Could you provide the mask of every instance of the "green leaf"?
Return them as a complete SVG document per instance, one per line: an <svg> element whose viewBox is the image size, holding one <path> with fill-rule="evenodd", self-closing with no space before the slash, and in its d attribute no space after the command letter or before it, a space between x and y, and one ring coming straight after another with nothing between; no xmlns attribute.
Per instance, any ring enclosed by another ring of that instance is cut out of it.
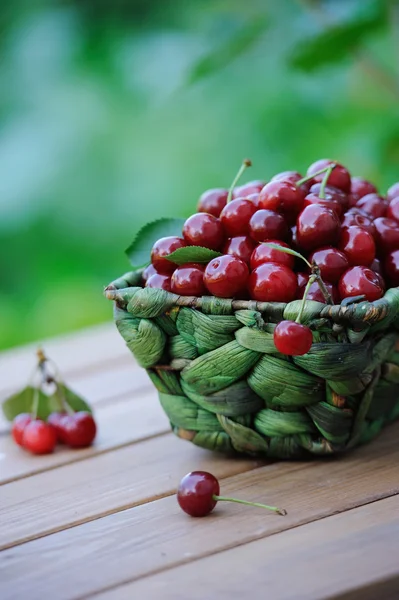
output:
<svg viewBox="0 0 399 600"><path fill-rule="evenodd" d="M272 242L264 242L265 245L276 250L280 251L280 252L289 254L301 259L311 268L312 265L309 263L305 257L296 251L291 249L292 248L286 248L278 244L276 244Z"/></svg>
<svg viewBox="0 0 399 600"><path fill-rule="evenodd" d="M175 251L169 255L165 257L167 259L179 265L182 265L190 262L199 263L207 263L214 258L222 256L221 253L204 247L198 246L189 246L180 248Z"/></svg>
<svg viewBox="0 0 399 600"><path fill-rule="evenodd" d="M29 386L21 391L11 396L2 403L2 407L3 413L7 420L12 421L18 414L25 413L31 413L33 410L36 393L38 402L37 409L37 416L41 419L46 420L50 413L54 410L49 397L40 390Z"/></svg>
<svg viewBox="0 0 399 600"><path fill-rule="evenodd" d="M150 263L150 255L152 247L157 240L163 237L172 236L181 236L182 232L182 228L185 220L180 218L162 218L145 225L139 230L130 246L125 251L130 261L134 268L140 268Z"/></svg>
<svg viewBox="0 0 399 600"><path fill-rule="evenodd" d="M86 411L92 413L92 409L91 408L86 401L69 388L63 384L59 384L59 390L67 404L75 411Z"/></svg>

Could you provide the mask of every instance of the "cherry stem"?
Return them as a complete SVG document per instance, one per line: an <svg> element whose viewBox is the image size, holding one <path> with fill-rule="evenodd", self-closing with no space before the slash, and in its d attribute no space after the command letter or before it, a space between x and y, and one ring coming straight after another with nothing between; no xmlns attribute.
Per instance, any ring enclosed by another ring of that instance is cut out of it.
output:
<svg viewBox="0 0 399 600"><path fill-rule="evenodd" d="M336 165L331 165L326 172L320 187L319 196L319 198L324 199L325 199L325 188L327 184L329 178L335 166Z"/></svg>
<svg viewBox="0 0 399 600"><path fill-rule="evenodd" d="M38 367L41 373L42 379L42 384L54 384L56 387L55 394L58 398L60 402L62 411L66 412L71 415L75 412L69 404L61 387L60 386L61 378L59 374L58 370L54 362L47 358L43 351L40 347L37 351ZM47 367L50 362L54 370L56 378L48 372Z"/></svg>
<svg viewBox="0 0 399 600"><path fill-rule="evenodd" d="M331 171L335 166L335 164L331 165L329 165L311 174L304 177L294 184L298 187L310 180L314 178L315 176L326 173L331 167Z"/></svg>
<svg viewBox="0 0 399 600"><path fill-rule="evenodd" d="M225 501L237 503L250 506L257 507L269 510L275 512L280 515L285 516L287 513L285 509L279 509L278 507L274 507L259 503L251 502L230 497L221 496L213 495L213 499L216 501Z"/></svg>
<svg viewBox="0 0 399 600"><path fill-rule="evenodd" d="M325 299L327 304L333 305L334 303L332 299L331 295L324 283L322 279L320 274L320 270L318 266L315 262L313 262L312 267L312 273L316 278L316 280Z"/></svg>
<svg viewBox="0 0 399 600"><path fill-rule="evenodd" d="M311 286L317 279L317 275L311 275L306 285L303 296L302 301L300 308L300 310L296 319L296 323L300 324L303 314L308 293Z"/></svg>
<svg viewBox="0 0 399 600"><path fill-rule="evenodd" d="M34 397L32 407L32 414L33 420L36 420L39 406L39 391L36 387L34 390Z"/></svg>
<svg viewBox="0 0 399 600"><path fill-rule="evenodd" d="M227 199L227 203L231 202L235 186L246 169L252 165L252 163L250 159L244 159L237 173L229 190Z"/></svg>

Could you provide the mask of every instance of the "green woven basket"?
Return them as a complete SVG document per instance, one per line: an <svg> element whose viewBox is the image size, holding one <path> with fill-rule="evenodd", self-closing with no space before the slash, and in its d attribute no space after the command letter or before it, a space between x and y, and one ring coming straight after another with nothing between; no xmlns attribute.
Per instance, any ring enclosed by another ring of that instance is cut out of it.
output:
<svg viewBox="0 0 399 600"><path fill-rule="evenodd" d="M159 289L141 287L141 269L126 274L109 285L105 291L106 297L114 302L114 317L118 329L137 361L147 372L158 391L161 404L170 421L172 429L178 436L210 450L242 453L284 459L303 458L311 454L332 455L369 441L399 414L399 288L390 288L383 298L372 303L364 301L333 306L307 300L301 322L311 327L314 342L309 354L290 358L277 353L273 340L273 329L280 320L297 318L301 301L294 301L288 304L222 299L211 297L180 297Z"/></svg>

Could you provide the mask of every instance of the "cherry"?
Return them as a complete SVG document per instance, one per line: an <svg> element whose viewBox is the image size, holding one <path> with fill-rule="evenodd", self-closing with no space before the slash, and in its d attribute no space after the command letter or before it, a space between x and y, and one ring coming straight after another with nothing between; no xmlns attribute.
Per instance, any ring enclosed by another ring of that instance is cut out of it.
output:
<svg viewBox="0 0 399 600"><path fill-rule="evenodd" d="M284 171L273 176L271 181L286 181L291 183L296 184L304 178L299 172L295 171ZM304 196L308 193L311 186L314 182L312 178L299 185L296 185L302 192Z"/></svg>
<svg viewBox="0 0 399 600"><path fill-rule="evenodd" d="M308 261L311 263L315 262L318 266L320 270L320 275L323 281L334 283L338 282L342 274L346 271L349 266L348 260L344 253L334 247L329 246L320 248L311 254Z"/></svg>
<svg viewBox="0 0 399 600"><path fill-rule="evenodd" d="M388 201L391 201L398 196L399 196L399 182L398 182L396 183L395 183L388 189L387 196Z"/></svg>
<svg viewBox="0 0 399 600"><path fill-rule="evenodd" d="M254 250L251 257L250 264L251 270L253 270L260 265L266 263L270 262L282 264L293 270L295 262L295 257L290 254L282 252L265 244L261 243ZM289 248L288 244L284 242L276 240L267 240L283 248Z"/></svg>
<svg viewBox="0 0 399 600"><path fill-rule="evenodd" d="M325 174L323 173L316 175L315 173L326 167L334 164L335 166L328 179L327 184L340 189L347 193L351 192L351 178L348 170L342 165L334 161L327 159L321 159L311 164L307 171L307 175L314 175L314 180L317 182L322 182Z"/></svg>
<svg viewBox="0 0 399 600"><path fill-rule="evenodd" d="M370 217L360 209L355 207L348 210L345 214L341 222L341 227L344 228L355 226L359 227L367 231L374 237L375 235L375 228L373 223Z"/></svg>
<svg viewBox="0 0 399 600"><path fill-rule="evenodd" d="M157 270L155 268L152 264L149 264L144 270L142 274L142 278L144 285L152 275L158 274Z"/></svg>
<svg viewBox="0 0 399 600"><path fill-rule="evenodd" d="M261 208L278 212L285 215L290 224L295 223L295 218L302 209L304 201L304 192L293 183L286 181L276 180L270 182L264 186L259 195L259 204Z"/></svg>
<svg viewBox="0 0 399 600"><path fill-rule="evenodd" d="M91 445L95 438L97 430L95 421L92 415L86 411L80 411L71 415L67 415L62 422L64 440L70 447L77 448L87 447Z"/></svg>
<svg viewBox="0 0 399 600"><path fill-rule="evenodd" d="M382 255L384 255L394 250L399 249L399 224L394 220L382 217L375 219L374 223L376 231L376 244L379 251Z"/></svg>
<svg viewBox="0 0 399 600"><path fill-rule="evenodd" d="M47 454L53 452L57 441L57 435L53 426L39 419L31 421L24 429L22 439L22 446L34 454Z"/></svg>
<svg viewBox="0 0 399 600"><path fill-rule="evenodd" d="M246 196L246 199L251 201L255 206L258 211L261 207L259 203L259 198L260 194L258 193L253 193L255 194L250 194Z"/></svg>
<svg viewBox="0 0 399 600"><path fill-rule="evenodd" d="M21 413L15 417L13 421L12 430L11 432L14 440L19 446L23 446L22 440L24 431L26 427L32 420L31 414L27 413Z"/></svg>
<svg viewBox="0 0 399 600"><path fill-rule="evenodd" d="M366 300L370 302L377 300L383 296L385 289L383 280L379 274L364 266L353 266L346 271L342 276L339 282L339 292L342 300L348 297L352 297L364 295Z"/></svg>
<svg viewBox="0 0 399 600"><path fill-rule="evenodd" d="M249 264L252 253L256 246L256 243L248 236L238 236L230 239L226 242L222 250L223 254L229 254L235 256L240 259Z"/></svg>
<svg viewBox="0 0 399 600"><path fill-rule="evenodd" d="M296 298L299 299L303 297L304 289L309 279L309 274L304 272L298 272L297 275L297 284L298 286Z"/></svg>
<svg viewBox="0 0 399 600"><path fill-rule="evenodd" d="M265 241L269 239L286 240L288 235L288 228L284 217L280 214L271 210L263 209L255 212L251 218L249 225L250 236L255 240L259 242Z"/></svg>
<svg viewBox="0 0 399 600"><path fill-rule="evenodd" d="M347 194L341 190L337 188L330 185L326 185L324 189L324 194L325 199L332 201L334 203L339 203L341 206L341 213L347 209L349 205L349 198ZM315 183L310 187L309 193L320 197L320 193L322 189L322 183Z"/></svg>
<svg viewBox="0 0 399 600"><path fill-rule="evenodd" d="M240 235L248 235L250 219L257 209L255 204L249 200L243 198L239 198L228 203L223 209L221 213L220 218L222 224L225 232L228 237L232 237Z"/></svg>
<svg viewBox="0 0 399 600"><path fill-rule="evenodd" d="M285 510L258 503L254 503L234 498L220 496L220 486L218 481L215 476L210 473L202 471L194 471L189 473L180 481L177 492L177 501L182 510L192 517L203 517L211 513L218 501L228 501L251 506L267 509L282 515L287 515Z"/></svg>
<svg viewBox="0 0 399 600"><path fill-rule="evenodd" d="M361 209L369 215L370 215L374 218L384 217L386 213L387 209L387 203L385 199L381 196L375 193L371 193L364 196L358 201L356 206Z"/></svg>
<svg viewBox="0 0 399 600"><path fill-rule="evenodd" d="M200 246L215 250L219 250L222 245L224 240L223 229L221 221L214 216L206 213L196 213L188 218L184 224L183 229L183 237L187 244L191 245Z"/></svg>
<svg viewBox="0 0 399 600"><path fill-rule="evenodd" d="M51 424L55 430L57 435L58 441L65 442L64 421L67 416L67 412L53 412L48 416L47 423Z"/></svg>
<svg viewBox="0 0 399 600"><path fill-rule="evenodd" d="M327 303L327 301L317 281L312 283L308 289L307 300L311 300L316 301L322 303ZM338 304L340 301L340 299L337 287L329 282L325 282L324 284L329 293L334 304ZM307 281L304 286L301 287L297 294L296 298L299 299L303 298L306 285Z"/></svg>
<svg viewBox="0 0 399 600"><path fill-rule="evenodd" d="M399 287L399 250L395 250L386 255L384 262L384 271L387 279L389 283L390 287Z"/></svg>
<svg viewBox="0 0 399 600"><path fill-rule="evenodd" d="M278 323L275 328L273 338L275 346L280 353L287 355L296 356L303 355L309 352L313 342L312 332L308 327L294 321L284 320Z"/></svg>
<svg viewBox="0 0 399 600"><path fill-rule="evenodd" d="M377 258L375 258L371 264L370 267L370 269L379 274L382 275L382 268L380 260Z"/></svg>
<svg viewBox="0 0 399 600"><path fill-rule="evenodd" d="M216 217L219 217L222 210L227 203L228 191L227 189L219 188L211 189L204 192L200 197L198 203L197 211L210 214Z"/></svg>
<svg viewBox="0 0 399 600"><path fill-rule="evenodd" d="M317 204L313 204L304 208L298 217L297 222L297 234L296 236L298 245L305 250L310 251L322 246L331 245L335 245L339 240L341 229L340 222L335 212Z"/></svg>
<svg viewBox="0 0 399 600"><path fill-rule="evenodd" d="M358 177L351 177L351 194L353 203L356 204L359 199L369 194L373 194L377 193L377 188L370 182L362 178Z"/></svg>
<svg viewBox="0 0 399 600"><path fill-rule="evenodd" d="M356 226L351 226L343 229L339 246L340 250L345 253L350 265L360 265L369 266L374 260L376 253L375 243L372 235L364 229Z"/></svg>
<svg viewBox="0 0 399 600"><path fill-rule="evenodd" d="M399 222L399 188L398 191L398 196L397 196L391 200L390 204L388 206L387 213L387 217L396 221Z"/></svg>
<svg viewBox="0 0 399 600"><path fill-rule="evenodd" d="M177 295L186 296L196 296L198 297L204 295L206 291L204 283L204 273L205 267L202 265L194 263L188 263L177 268L174 272L171 279L171 291Z"/></svg>
<svg viewBox="0 0 399 600"><path fill-rule="evenodd" d="M229 255L224 255L220 257L212 259L208 264L205 270L204 277L204 282L209 292L216 297L225 298L233 298L242 293L246 288L249 272L247 264L237 257Z"/></svg>
<svg viewBox="0 0 399 600"><path fill-rule="evenodd" d="M157 273L150 276L146 282L145 287L162 289L169 292L171 291L171 277L168 275L164 275Z"/></svg>
<svg viewBox="0 0 399 600"><path fill-rule="evenodd" d="M178 249L186 246L185 241L181 238L173 236L160 238L154 245L151 251L151 263L158 273L167 274L172 274L177 265L163 257L167 256Z"/></svg>
<svg viewBox="0 0 399 600"><path fill-rule="evenodd" d="M343 210L342 204L336 199L331 197L329 198L326 193L326 198L321 198L313 193L309 193L304 200L304 207L308 206L312 204L317 204L323 206L332 210L336 213L338 217L341 217Z"/></svg>
<svg viewBox="0 0 399 600"><path fill-rule="evenodd" d="M254 180L233 189L233 199L240 198L248 198L249 195L258 194L267 182L258 180Z"/></svg>
<svg viewBox="0 0 399 600"><path fill-rule="evenodd" d="M248 287L251 298L258 301L273 302L289 302L295 299L297 288L297 278L294 272L284 265L276 263L264 263L255 268L252 272L249 278Z"/></svg>

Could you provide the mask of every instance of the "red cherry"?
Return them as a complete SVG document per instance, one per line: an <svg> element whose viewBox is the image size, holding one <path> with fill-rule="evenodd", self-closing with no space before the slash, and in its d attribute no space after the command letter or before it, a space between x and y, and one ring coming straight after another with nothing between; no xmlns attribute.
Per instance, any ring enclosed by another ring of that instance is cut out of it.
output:
<svg viewBox="0 0 399 600"><path fill-rule="evenodd" d="M302 209L304 202L304 194L302 190L298 188L295 184L288 181L282 181L276 180L270 182L264 186L259 195L259 204L261 208L274 211L285 215L287 219L291 224L295 223L295 218Z"/></svg>
<svg viewBox="0 0 399 600"><path fill-rule="evenodd" d="M261 208L259 202L259 198L260 194L259 193L255 193L246 196L246 199L251 201L255 206L258 211Z"/></svg>
<svg viewBox="0 0 399 600"><path fill-rule="evenodd" d="M65 418L68 416L66 412L54 412L49 415L47 422L52 425L56 432L57 436L59 442L63 443L65 442L64 423Z"/></svg>
<svg viewBox="0 0 399 600"><path fill-rule="evenodd" d="M304 204L305 207L313 204L317 204L323 206L332 210L336 213L338 217L341 217L343 210L343 208L339 201L333 198L322 198L312 193L310 193L305 197Z"/></svg>
<svg viewBox="0 0 399 600"><path fill-rule="evenodd" d="M256 246L256 243L248 236L239 236L231 238L227 241L222 250L223 254L228 254L239 258L248 264L250 260L252 253Z"/></svg>
<svg viewBox="0 0 399 600"><path fill-rule="evenodd" d="M149 264L144 270L142 274L142 278L144 285L152 275L158 274L157 270L155 268L152 264Z"/></svg>
<svg viewBox="0 0 399 600"><path fill-rule="evenodd" d="M164 275L157 273L150 276L146 282L145 287L152 288L162 289L169 292L171 291L171 277L168 275Z"/></svg>
<svg viewBox="0 0 399 600"><path fill-rule="evenodd" d="M57 440L57 435L53 426L39 419L31 421L24 429L22 439L22 446L34 454L45 454L52 453L55 447Z"/></svg>
<svg viewBox="0 0 399 600"><path fill-rule="evenodd" d="M187 219L183 227L183 236L187 244L209 248L217 251L222 245L224 240L223 229L221 221L212 215L205 213L196 213Z"/></svg>
<svg viewBox="0 0 399 600"><path fill-rule="evenodd" d="M221 212L220 219L227 237L231 237L248 234L249 228L249 223L252 216L256 211L256 207L252 201L243 198L239 198L228 203Z"/></svg>
<svg viewBox="0 0 399 600"><path fill-rule="evenodd" d="M327 303L326 299L323 294L318 283L314 281L310 286L307 295L307 300L311 300L316 301L322 303ZM326 281L324 284L328 291L331 297L334 304L338 304L340 301L338 290L336 286ZM297 299L302 299L304 294L304 288L301 288L301 292L297 294Z"/></svg>
<svg viewBox="0 0 399 600"><path fill-rule="evenodd" d="M260 243L254 250L251 257L250 263L251 271L262 264L270 262L282 264L293 270L295 263L295 258L292 254L285 253L271 247L264 243ZM271 240L273 239L267 241L283 248L289 248L287 243L277 240Z"/></svg>
<svg viewBox="0 0 399 600"><path fill-rule="evenodd" d="M365 266L353 266L344 273L339 282L339 292L342 300L348 297L353 297L361 295L364 295L366 300L370 302L374 301L382 297L385 291L383 281L380 275Z"/></svg>
<svg viewBox="0 0 399 600"><path fill-rule="evenodd" d="M154 245L151 251L151 262L158 273L167 274L171 274L177 266L176 264L164 258L166 256L178 249L186 246L185 241L181 238L172 236L159 239Z"/></svg>
<svg viewBox="0 0 399 600"><path fill-rule="evenodd" d="M202 517L207 515L215 508L220 491L219 481L212 474L200 471L195 471L186 475L180 482L177 493L177 499L182 510L191 516L196 517Z"/></svg>
<svg viewBox="0 0 399 600"><path fill-rule="evenodd" d="M270 239L285 240L288 236L288 228L284 217L280 214L271 210L263 209L255 212L252 217L249 223L249 229L250 235L255 241L262 242Z"/></svg>
<svg viewBox="0 0 399 600"><path fill-rule="evenodd" d="M349 199L348 194L337 188L326 184L324 192L325 199L332 201L334 203L339 203L342 208L341 213L348 209L349 203ZM316 183L311 186L309 193L319 196L321 191L322 185L321 183Z"/></svg>
<svg viewBox="0 0 399 600"><path fill-rule="evenodd" d="M283 171L280 173L278 173L272 177L270 181L288 181L295 184L302 192L304 196L309 193L310 188L314 183L314 179L309 179L303 183L299 186L296 184L304 177L297 171Z"/></svg>
<svg viewBox="0 0 399 600"><path fill-rule="evenodd" d="M387 255L384 260L384 271L390 287L399 287L399 250L394 250Z"/></svg>
<svg viewBox="0 0 399 600"><path fill-rule="evenodd" d="M349 266L348 260L344 253L333 247L323 247L312 253L309 258L309 262L314 262L319 266L321 278L326 282L335 283L338 282L342 274L346 271Z"/></svg>
<svg viewBox="0 0 399 600"><path fill-rule="evenodd" d="M356 226L368 231L374 238L375 234L375 228L373 223L370 217L360 209L355 207L346 212L341 222L341 227L344 229L352 226Z"/></svg>
<svg viewBox="0 0 399 600"><path fill-rule="evenodd" d="M307 175L312 175L318 171L333 164L337 165L334 168L327 181L328 185L338 188L347 193L351 192L351 179L350 174L344 166L337 162L329 159L321 159L311 164L307 171ZM326 173L324 173L314 176L314 180L317 182L322 182Z"/></svg>
<svg viewBox="0 0 399 600"><path fill-rule="evenodd" d="M362 178L358 177L351 177L351 193L354 204L356 204L359 199L369 194L376 194L378 190L372 183Z"/></svg>
<svg viewBox="0 0 399 600"><path fill-rule="evenodd" d="M228 191L227 189L219 188L215 188L206 191L201 195L199 199L197 211L210 214L216 217L219 217L222 210L227 203Z"/></svg>
<svg viewBox="0 0 399 600"><path fill-rule="evenodd" d="M386 200L381 196L375 193L371 193L363 197L358 201L356 206L361 209L369 215L370 215L374 218L384 217L386 214L388 205Z"/></svg>
<svg viewBox="0 0 399 600"><path fill-rule="evenodd" d="M296 298L299 299L303 297L303 292L306 285L309 279L310 274L303 272L298 272L297 275L297 284L298 286Z"/></svg>
<svg viewBox="0 0 399 600"><path fill-rule="evenodd" d="M225 298L233 298L242 293L246 288L249 272L247 264L235 256L226 255L210 260L205 270L204 282L209 292L216 297Z"/></svg>
<svg viewBox="0 0 399 600"><path fill-rule="evenodd" d="M33 420L31 414L25 413L21 413L14 418L11 432L14 440L19 446L22 446L23 433L28 424Z"/></svg>
<svg viewBox="0 0 399 600"><path fill-rule="evenodd" d="M186 296L195 296L200 297L206 293L204 282L204 273L205 267L202 265L194 263L188 263L177 268L174 272L171 279L171 291L177 295Z"/></svg>
<svg viewBox="0 0 399 600"><path fill-rule="evenodd" d="M376 232L376 242L377 248L380 254L384 255L392 251L399 249L399 224L394 220L382 217L375 219L374 223Z"/></svg>
<svg viewBox="0 0 399 600"><path fill-rule="evenodd" d="M249 278L248 288L251 298L258 301L273 302L289 302L295 299L297 288L297 278L294 272L284 265L276 263L264 263L254 269Z"/></svg>
<svg viewBox="0 0 399 600"><path fill-rule="evenodd" d="M298 245L306 251L310 251L319 247L329 245L335 245L339 240L341 229L340 222L335 212L317 204L306 206L297 218L297 234L296 236Z"/></svg>
<svg viewBox="0 0 399 600"><path fill-rule="evenodd" d="M310 349L312 345L313 339L311 330L308 327L294 321L285 320L278 323L275 328L273 338L275 346L279 352L286 355L297 356L306 354Z"/></svg>
<svg viewBox="0 0 399 600"><path fill-rule="evenodd" d="M70 447L77 448L87 447L91 445L95 438L97 430L95 421L92 415L86 411L80 411L70 415L66 416L62 422L64 433L64 440Z"/></svg>
<svg viewBox="0 0 399 600"><path fill-rule="evenodd" d="M370 233L364 229L354 226L350 226L350 227L343 229L339 246L340 250L345 253L350 265L358 265L369 266L375 258L376 250L374 239Z"/></svg>
<svg viewBox="0 0 399 600"><path fill-rule="evenodd" d="M266 183L265 181L258 180L254 180L235 188L233 191L233 199L240 198L248 198L249 195L255 194L259 194L259 193Z"/></svg>
<svg viewBox="0 0 399 600"><path fill-rule="evenodd" d="M387 217L396 221L399 222L399 189L398 191L398 196L392 199L387 209Z"/></svg>
<svg viewBox="0 0 399 600"><path fill-rule="evenodd" d="M388 201L391 201L398 196L399 196L399 182L398 182L396 183L395 183L388 189L387 196Z"/></svg>

